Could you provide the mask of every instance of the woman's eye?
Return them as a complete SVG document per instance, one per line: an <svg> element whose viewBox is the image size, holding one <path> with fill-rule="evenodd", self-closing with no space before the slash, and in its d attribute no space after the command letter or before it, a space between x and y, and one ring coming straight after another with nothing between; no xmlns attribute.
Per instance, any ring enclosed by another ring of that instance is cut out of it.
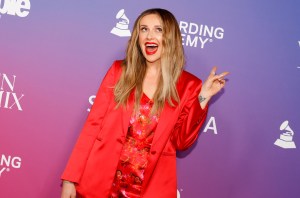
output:
<svg viewBox="0 0 300 198"><path fill-rule="evenodd" d="M161 28L157 28L157 32L162 32L164 30Z"/></svg>
<svg viewBox="0 0 300 198"><path fill-rule="evenodd" d="M147 31L147 28L146 27L142 27L141 30L143 32Z"/></svg>

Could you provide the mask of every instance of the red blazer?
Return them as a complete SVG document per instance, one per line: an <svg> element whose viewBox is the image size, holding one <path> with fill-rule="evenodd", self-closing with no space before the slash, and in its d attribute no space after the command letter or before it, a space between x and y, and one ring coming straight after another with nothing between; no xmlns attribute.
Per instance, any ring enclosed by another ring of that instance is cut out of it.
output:
<svg viewBox="0 0 300 198"><path fill-rule="evenodd" d="M97 94L96 98L72 153L62 177L63 180L71 181L76 183L77 194L85 198L107 198L114 178L120 155L129 125L129 120L133 110L134 100L134 94L132 93L129 99L127 108L121 107L116 109L113 92L113 87L119 78L122 71L122 61L116 61L111 67L104 78ZM198 136L200 127L204 123L207 113L207 108L201 109L198 99L201 87L201 80L184 70L177 83L177 90L180 98L180 102L176 107L172 107L166 102L158 123L150 152L149 162L145 172L145 177L142 188L142 198L176 198L177 191L176 174L176 150L183 150L192 145Z"/></svg>

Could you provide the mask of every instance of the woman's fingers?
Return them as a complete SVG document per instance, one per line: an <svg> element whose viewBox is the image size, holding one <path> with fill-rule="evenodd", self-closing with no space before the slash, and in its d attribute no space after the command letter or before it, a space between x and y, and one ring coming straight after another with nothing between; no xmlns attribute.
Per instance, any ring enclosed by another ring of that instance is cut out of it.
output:
<svg viewBox="0 0 300 198"><path fill-rule="evenodd" d="M223 78L229 74L229 72L224 72L219 75L222 79Z"/></svg>
<svg viewBox="0 0 300 198"><path fill-rule="evenodd" d="M213 76L211 79L212 81L219 80L223 80L225 76L229 74L229 72L224 72L218 75Z"/></svg>
<svg viewBox="0 0 300 198"><path fill-rule="evenodd" d="M216 74L217 67L215 66L214 66L211 71L209 77L214 77Z"/></svg>
<svg viewBox="0 0 300 198"><path fill-rule="evenodd" d="M223 79L224 80L219 80L219 82L222 89L225 85L226 81Z"/></svg>
<svg viewBox="0 0 300 198"><path fill-rule="evenodd" d="M210 78L216 78L214 77L218 78L222 78L229 74L229 72L224 72L220 74L216 75L218 74L216 74L217 68L218 67L214 66L211 71L209 77Z"/></svg>

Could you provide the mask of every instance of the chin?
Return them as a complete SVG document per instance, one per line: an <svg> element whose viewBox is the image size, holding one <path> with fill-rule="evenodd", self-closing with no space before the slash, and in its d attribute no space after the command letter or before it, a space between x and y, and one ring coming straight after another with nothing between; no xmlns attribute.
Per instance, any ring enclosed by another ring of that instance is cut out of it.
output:
<svg viewBox="0 0 300 198"><path fill-rule="evenodd" d="M160 59L153 59L149 58L151 59L147 58L149 59L146 58L146 61L149 63L160 63Z"/></svg>

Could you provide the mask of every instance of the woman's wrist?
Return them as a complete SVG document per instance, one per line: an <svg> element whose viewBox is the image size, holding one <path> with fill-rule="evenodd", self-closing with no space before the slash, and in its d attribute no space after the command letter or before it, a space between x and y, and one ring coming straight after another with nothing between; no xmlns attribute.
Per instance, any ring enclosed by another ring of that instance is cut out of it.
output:
<svg viewBox="0 0 300 198"><path fill-rule="evenodd" d="M209 95L202 92L200 92L199 96L198 94L198 99L200 103L205 102L210 100L211 96L207 96Z"/></svg>
<svg viewBox="0 0 300 198"><path fill-rule="evenodd" d="M73 184L75 183L67 180L64 180L61 182L69 184Z"/></svg>
<svg viewBox="0 0 300 198"><path fill-rule="evenodd" d="M208 103L210 99L209 97L203 96L201 93L198 97L199 102L202 109L204 109Z"/></svg>
<svg viewBox="0 0 300 198"><path fill-rule="evenodd" d="M198 99L200 103L204 102L206 99L207 98L201 95L199 95Z"/></svg>

